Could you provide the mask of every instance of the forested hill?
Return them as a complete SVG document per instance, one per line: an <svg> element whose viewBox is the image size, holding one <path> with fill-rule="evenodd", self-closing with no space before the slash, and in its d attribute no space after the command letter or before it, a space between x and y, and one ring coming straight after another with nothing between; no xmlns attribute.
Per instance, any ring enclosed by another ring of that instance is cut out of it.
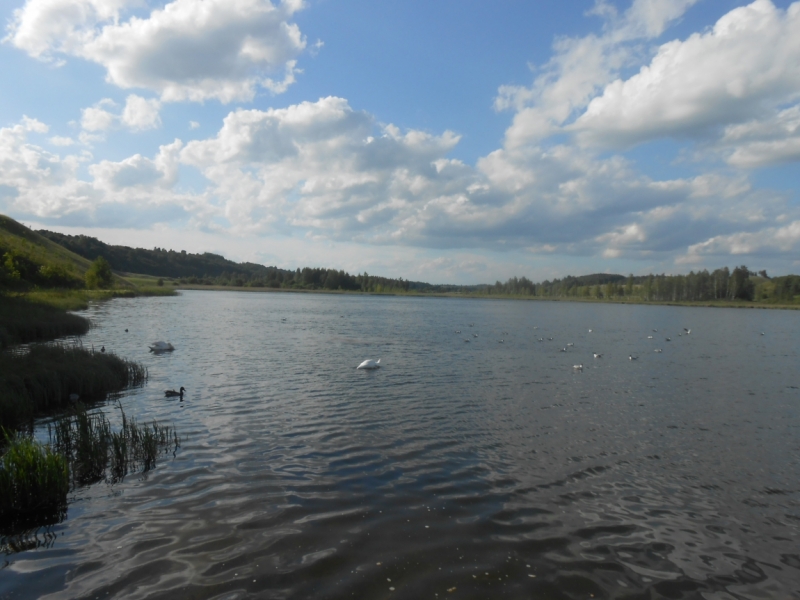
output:
<svg viewBox="0 0 800 600"><path fill-rule="evenodd" d="M91 260L101 256L108 260L114 270L124 272L172 278L217 278L223 276L238 278L248 281L254 278L273 279L275 275L294 275L292 271L250 263L236 263L216 254L210 253L194 254L183 251L166 250L157 247L152 250L107 244L93 237L82 235L73 236L40 229L38 233L77 254Z"/></svg>
<svg viewBox="0 0 800 600"><path fill-rule="evenodd" d="M236 263L213 253L194 254L156 248L151 250L106 244L95 238L83 235L73 236L42 230L37 233L90 261L103 256L115 271L175 279L184 284L193 284L315 290L336 290L387 293L446 293L571 299L569 298L666 302L749 301L800 305L800 276L792 275L770 278L765 271L753 272L743 265L730 270L726 267L709 272L705 270L682 275L653 275L639 276L602 273L557 279L536 283L524 277L513 277L504 283L472 285L441 285L375 276L366 273L353 275L341 270L309 267L290 270L250 263Z"/></svg>

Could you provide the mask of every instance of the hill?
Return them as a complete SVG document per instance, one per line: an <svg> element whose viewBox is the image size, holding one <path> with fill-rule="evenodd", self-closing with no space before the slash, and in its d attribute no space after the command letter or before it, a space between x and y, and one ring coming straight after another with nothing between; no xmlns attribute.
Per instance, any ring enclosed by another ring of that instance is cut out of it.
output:
<svg viewBox="0 0 800 600"><path fill-rule="evenodd" d="M84 286L84 275L91 265L89 260L74 253L6 216L0 215L0 286L12 289L24 289L34 286L49 288L80 288Z"/></svg>
<svg viewBox="0 0 800 600"><path fill-rule="evenodd" d="M247 281L255 278L267 280L274 279L276 274L284 275L289 274L294 275L294 272L252 263L236 263L216 254L210 253L196 254L159 248L147 249L107 244L93 237L82 235L73 236L40 229L39 234L90 261L102 256L107 260L115 271L171 278L215 278L226 276Z"/></svg>

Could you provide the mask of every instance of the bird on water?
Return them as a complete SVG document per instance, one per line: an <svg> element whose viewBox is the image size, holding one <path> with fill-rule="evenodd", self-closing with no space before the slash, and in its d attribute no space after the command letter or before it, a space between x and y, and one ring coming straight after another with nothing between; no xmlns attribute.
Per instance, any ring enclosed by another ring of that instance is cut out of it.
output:
<svg viewBox="0 0 800 600"><path fill-rule="evenodd" d="M152 342L149 346L151 352L158 352L173 351L174 347L171 343L162 341L155 341L157 342Z"/></svg>
<svg viewBox="0 0 800 600"><path fill-rule="evenodd" d="M380 368L380 364L381 360L379 358L377 361L370 359L364 361L359 365L358 365L357 369L362 369L369 370L376 369Z"/></svg>
<svg viewBox="0 0 800 600"><path fill-rule="evenodd" d="M165 397L179 397L183 400L183 395L185 391L185 387L181 386L179 391L171 390L166 390L165 393Z"/></svg>

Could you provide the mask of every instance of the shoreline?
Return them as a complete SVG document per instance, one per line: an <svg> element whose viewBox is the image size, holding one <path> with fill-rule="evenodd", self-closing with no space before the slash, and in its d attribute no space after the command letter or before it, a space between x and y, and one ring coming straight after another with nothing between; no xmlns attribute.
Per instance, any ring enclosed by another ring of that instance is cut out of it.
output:
<svg viewBox="0 0 800 600"><path fill-rule="evenodd" d="M369 292L341 290L274 288L189 284L172 286L176 292L181 290L204 291L225 291L255 293L287 293L370 296L416 297L425 298L450 298L498 300L566 302L601 304L617 304L717 308L763 309L778 310L800 310L800 304L778 304L738 301L676 301L662 302L637 299L607 299L548 297L490 294L466 294L442 292Z"/></svg>

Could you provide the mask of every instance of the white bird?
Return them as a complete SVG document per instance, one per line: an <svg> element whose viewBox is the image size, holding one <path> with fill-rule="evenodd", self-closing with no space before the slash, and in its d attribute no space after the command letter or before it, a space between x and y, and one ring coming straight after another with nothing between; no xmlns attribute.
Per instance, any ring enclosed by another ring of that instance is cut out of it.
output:
<svg viewBox="0 0 800 600"><path fill-rule="evenodd" d="M574 343L568 343L567 346L570 347L574 346Z"/></svg>
<svg viewBox="0 0 800 600"><path fill-rule="evenodd" d="M665 341L669 342L670 340L671 342L671 338L667 337L666 336Z"/></svg>
<svg viewBox="0 0 800 600"><path fill-rule="evenodd" d="M594 358L599 359L597 358L602 358L602 354L596 353L593 354Z"/></svg>
<svg viewBox="0 0 800 600"><path fill-rule="evenodd" d="M648 338L646 339L653 339L653 336L651 335L646 337Z"/></svg>
<svg viewBox="0 0 800 600"><path fill-rule="evenodd" d="M370 370L380 368L380 358L377 361L370 359L363 361L356 369L363 369Z"/></svg>
<svg viewBox="0 0 800 600"><path fill-rule="evenodd" d="M654 352L659 353L663 352L662 351L662 349L655 349Z"/></svg>
<svg viewBox="0 0 800 600"><path fill-rule="evenodd" d="M566 347L565 347L560 350L558 351L560 352L564 352L568 351L566 349Z"/></svg>
<svg viewBox="0 0 800 600"><path fill-rule="evenodd" d="M590 329L587 331L591 333L592 331L592 329Z"/></svg>
<svg viewBox="0 0 800 600"><path fill-rule="evenodd" d="M577 365L573 365L573 369L578 370L583 370L583 365L581 364Z"/></svg>
<svg viewBox="0 0 800 600"><path fill-rule="evenodd" d="M150 351L155 352L173 351L175 349L172 344L167 342L161 341L155 341L157 342L152 342L149 346Z"/></svg>

